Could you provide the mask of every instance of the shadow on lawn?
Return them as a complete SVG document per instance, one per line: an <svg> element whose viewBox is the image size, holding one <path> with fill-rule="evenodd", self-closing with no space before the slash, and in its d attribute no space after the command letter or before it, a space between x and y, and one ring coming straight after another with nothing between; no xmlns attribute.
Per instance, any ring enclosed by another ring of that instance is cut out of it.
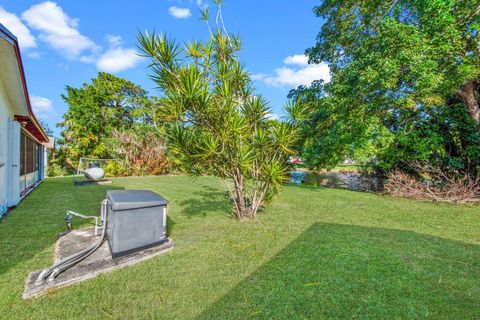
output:
<svg viewBox="0 0 480 320"><path fill-rule="evenodd" d="M0 223L0 256L0 276L19 264L25 264L26 267L16 269L27 274L31 271L26 268L37 268L45 267L53 261L53 254L47 257L39 255L45 248L50 247L58 240L58 234L66 230L64 215L67 210L71 210L89 215L94 214L100 215L100 203L105 198L107 190L117 190L125 188L108 185L96 185L77 187L73 186L70 178L60 178L46 181L24 199L19 206L9 212L8 216ZM74 228L79 228L92 226L91 221L74 218ZM42 262L30 261L36 255Z"/></svg>
<svg viewBox="0 0 480 320"><path fill-rule="evenodd" d="M258 269L200 315L197 319L303 319L336 318L443 318L462 319L480 317L480 246L453 241L408 231L370 228L346 225L316 223L267 263Z"/></svg>
<svg viewBox="0 0 480 320"><path fill-rule="evenodd" d="M193 192L187 200L181 201L179 205L183 207L182 211L189 217L200 216L205 216L209 213L217 213L229 216L231 216L230 212L231 212L230 200L226 191L222 191L208 186L204 186L202 191Z"/></svg>

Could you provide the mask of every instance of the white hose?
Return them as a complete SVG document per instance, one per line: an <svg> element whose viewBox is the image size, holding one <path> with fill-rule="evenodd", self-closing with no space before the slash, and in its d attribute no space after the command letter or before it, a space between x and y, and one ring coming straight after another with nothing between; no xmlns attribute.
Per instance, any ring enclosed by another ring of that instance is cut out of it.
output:
<svg viewBox="0 0 480 320"><path fill-rule="evenodd" d="M38 285L42 284L47 277L49 281L53 281L56 276L86 258L100 247L106 238L106 218L108 202L106 199L101 202L101 217L103 221L102 232L99 240L87 248L69 256L62 260L54 264L49 268L43 270L39 275L36 281L37 286Z"/></svg>

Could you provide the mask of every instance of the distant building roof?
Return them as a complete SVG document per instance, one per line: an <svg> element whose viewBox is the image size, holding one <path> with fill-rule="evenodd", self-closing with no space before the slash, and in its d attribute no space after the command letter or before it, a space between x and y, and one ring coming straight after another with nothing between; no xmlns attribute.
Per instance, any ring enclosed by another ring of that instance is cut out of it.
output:
<svg viewBox="0 0 480 320"><path fill-rule="evenodd" d="M48 142L44 142L43 145L46 147L44 148L51 149L55 149L55 137L51 136L48 136L49 141Z"/></svg>

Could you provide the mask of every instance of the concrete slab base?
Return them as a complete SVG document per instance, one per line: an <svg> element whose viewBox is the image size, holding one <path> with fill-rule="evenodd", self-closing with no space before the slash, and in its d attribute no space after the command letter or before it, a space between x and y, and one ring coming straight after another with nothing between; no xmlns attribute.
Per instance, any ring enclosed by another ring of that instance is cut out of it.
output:
<svg viewBox="0 0 480 320"><path fill-rule="evenodd" d="M87 180L84 180L80 181L75 181L75 185L78 186L98 185L112 184L112 180L105 180L93 181Z"/></svg>
<svg viewBox="0 0 480 320"><path fill-rule="evenodd" d="M84 260L59 275L52 281L45 281L39 285L35 284L37 277L43 269L35 271L30 273L25 284L25 289L23 295L23 299L29 299L42 295L55 288L63 287L74 284L123 267L135 264L166 252L172 249L174 245L169 238L166 242L160 245L114 259L112 259L108 241L105 241L97 250ZM98 238L94 233L94 227L89 229L75 230L61 237L57 242L55 252L55 262L59 261L64 258L85 248L94 243Z"/></svg>

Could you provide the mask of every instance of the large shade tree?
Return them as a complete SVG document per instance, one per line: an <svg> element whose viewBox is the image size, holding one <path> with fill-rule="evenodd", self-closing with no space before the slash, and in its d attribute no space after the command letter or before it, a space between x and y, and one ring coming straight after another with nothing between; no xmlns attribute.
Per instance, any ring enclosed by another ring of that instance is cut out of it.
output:
<svg viewBox="0 0 480 320"><path fill-rule="evenodd" d="M129 81L101 71L90 83L85 83L79 88L66 86L66 93L62 97L68 106L68 110L63 119L58 125L62 129L61 138L58 142L60 146L60 156L74 166L80 157L92 157L107 158L112 156L112 152L107 146L114 130L128 129L137 121L147 121L144 110L151 104L146 91L139 86Z"/></svg>
<svg viewBox="0 0 480 320"><path fill-rule="evenodd" d="M304 156L311 165L318 167L333 166L347 156L366 161L370 159L387 169L405 160L417 159L430 161L435 158L473 172L480 161L478 151L479 113L478 105L480 77L479 20L480 4L476 1L417 0L361 1L346 0L338 1L326 0L313 9L315 13L326 20L318 35L316 45L306 51L311 63L328 62L333 77L329 84L318 83L292 91L291 95L314 105L312 113L302 124L304 128L303 145Z"/></svg>
<svg viewBox="0 0 480 320"><path fill-rule="evenodd" d="M311 62L327 61L331 67L338 93L357 105L364 104L366 109L381 109L387 112L393 108L414 108L419 105L434 106L441 104L453 95L457 95L474 121L480 122L479 97L478 93L480 70L480 3L476 0L391 0L387 1L351 0L326 0L314 9L316 14L326 20L318 36L318 43L307 51Z"/></svg>
<svg viewBox="0 0 480 320"><path fill-rule="evenodd" d="M216 27L210 29L208 9L202 12L202 19L206 21L209 34L208 41L193 41L181 47L176 41L157 33L139 35L139 47L150 60L151 76L161 92L153 117L155 121L162 121L167 128L168 146L180 163L193 175L210 174L222 178L228 188L233 204L234 215L240 219L255 217L260 208L268 202L276 194L287 174L288 167L287 158L293 151L290 147L295 139L292 124L268 119L269 108L265 100L255 94L247 71L240 61L238 55L241 45L239 38L227 32L223 22L220 1L216 1L219 7L215 17Z"/></svg>

